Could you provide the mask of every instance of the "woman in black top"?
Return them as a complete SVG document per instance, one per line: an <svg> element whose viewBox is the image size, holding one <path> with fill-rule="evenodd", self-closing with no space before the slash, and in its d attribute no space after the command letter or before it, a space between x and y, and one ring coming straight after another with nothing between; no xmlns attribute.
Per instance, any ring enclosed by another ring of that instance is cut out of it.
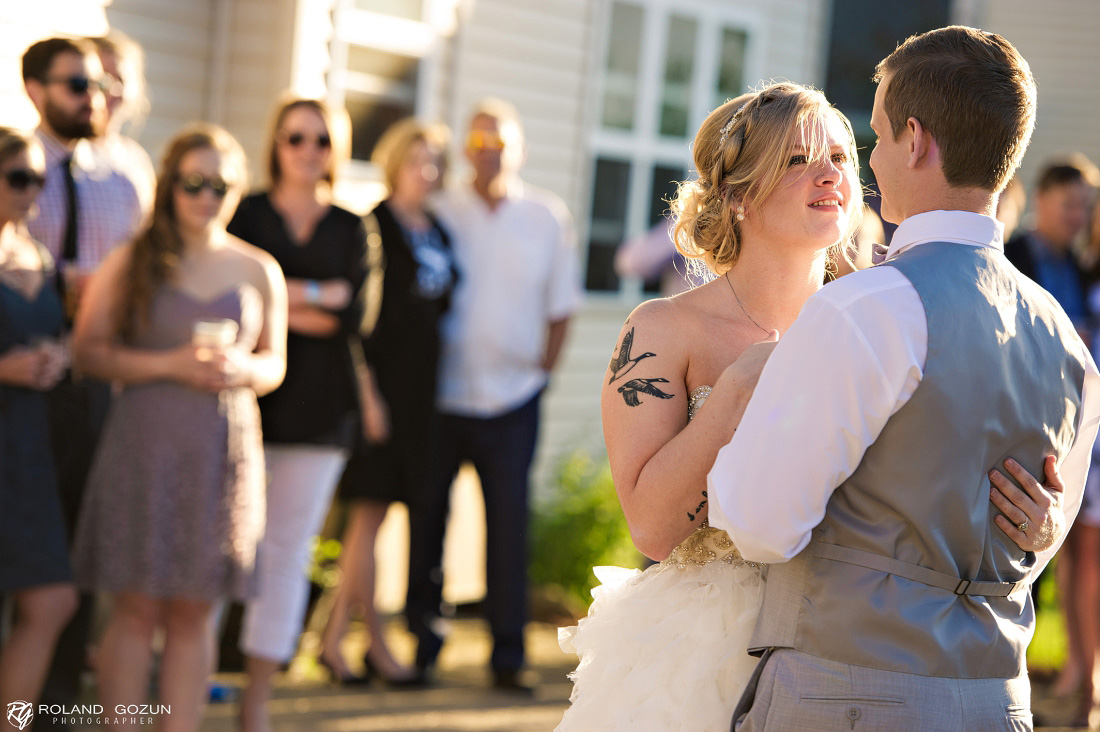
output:
<svg viewBox="0 0 1100 732"><path fill-rule="evenodd" d="M396 662L387 646L374 604L375 565L374 554L377 531L391 502L412 500L421 490L432 454L429 446L435 426L435 402L439 342L438 325L457 277L446 234L424 208L427 197L439 185L446 132L409 118L393 125L378 143L373 158L383 172L390 194L367 218L368 228L379 232L386 262L380 314L372 335L364 343L366 356L389 414L391 428L389 440L361 443L351 457L341 483L341 495L351 503L341 558L342 580L323 639L322 657L328 664L341 664L338 645L346 629L350 610L357 605L363 605L372 640L364 661L369 675L372 671L391 684L408 684L423 681L417 672Z"/></svg>
<svg viewBox="0 0 1100 732"><path fill-rule="evenodd" d="M281 387L259 400L268 474L266 534L259 551L259 596L248 603L240 643L246 656L249 685L241 704L242 730L268 730L266 703L271 694L273 674L294 654L307 602L308 584L302 570L308 563L310 540L319 532L356 433L358 399L348 347L349 336L359 331L362 312L357 295L364 281L366 232L359 216L331 204L334 172L338 161L348 148L347 114L312 99L289 98L277 108L268 161L272 189L243 198L228 228L229 232L269 252L280 264L288 281L289 309L286 377Z"/></svg>

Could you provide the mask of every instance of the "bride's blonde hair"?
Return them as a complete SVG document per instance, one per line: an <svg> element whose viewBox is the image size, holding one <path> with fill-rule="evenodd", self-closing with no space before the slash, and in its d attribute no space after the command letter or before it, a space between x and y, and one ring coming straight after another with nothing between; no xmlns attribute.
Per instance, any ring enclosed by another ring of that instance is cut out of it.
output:
<svg viewBox="0 0 1100 732"><path fill-rule="evenodd" d="M811 162L827 158L830 153L826 128L831 118L840 119L848 135L848 156L858 171L858 161L851 123L818 90L789 82L770 84L759 91L742 95L719 106L703 121L694 140L693 155L699 178L681 183L671 209L675 219L673 238L677 248L690 262L701 260L714 275L722 275L734 265L741 253L740 226L734 212L738 205L748 206L765 201L778 187L787 169L792 151L799 145L806 147L803 153ZM853 188L852 212L847 233L828 252L828 270L834 273L837 259L846 256L845 247L858 228L862 213L861 189L858 183Z"/></svg>

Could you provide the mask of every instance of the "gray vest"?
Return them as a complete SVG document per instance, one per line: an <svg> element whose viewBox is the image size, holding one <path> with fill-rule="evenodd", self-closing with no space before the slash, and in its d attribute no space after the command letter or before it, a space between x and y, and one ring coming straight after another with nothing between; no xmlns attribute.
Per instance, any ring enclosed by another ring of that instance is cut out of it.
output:
<svg viewBox="0 0 1100 732"><path fill-rule="evenodd" d="M1035 476L1042 476L1043 458L1052 451L1062 460L1073 443L1078 424L1085 367L1074 328L1055 301L994 249L949 243L925 243L885 263L903 273L920 295L928 321L928 348L923 377L911 398L888 422L851 477L837 488L809 545L790 562L770 566L764 602L750 648L793 648L822 658L872 668L930 676L962 678L1013 678L1024 670L1025 650L1033 631L1034 612L1027 588L1034 555L1019 549L992 521L999 511L990 501L988 472L1011 455Z"/></svg>

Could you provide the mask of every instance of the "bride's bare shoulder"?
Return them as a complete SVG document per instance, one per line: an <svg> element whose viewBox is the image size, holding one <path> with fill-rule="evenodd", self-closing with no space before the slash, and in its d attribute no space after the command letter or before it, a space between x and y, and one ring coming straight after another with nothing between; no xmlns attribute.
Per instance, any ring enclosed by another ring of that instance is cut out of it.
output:
<svg viewBox="0 0 1100 732"><path fill-rule="evenodd" d="M677 359L690 352L692 342L698 338L699 304L696 297L690 297L690 292L670 297L651 299L640 304L631 313L622 327L622 337L629 338L642 345L648 343L647 348Z"/></svg>
<svg viewBox="0 0 1100 732"><path fill-rule="evenodd" d="M644 331L652 337L659 338L666 340L671 336L675 336L686 324L689 319L687 309L684 303L680 301L680 295L666 298L655 298L639 304L631 313L624 324L624 328L634 327L640 331Z"/></svg>

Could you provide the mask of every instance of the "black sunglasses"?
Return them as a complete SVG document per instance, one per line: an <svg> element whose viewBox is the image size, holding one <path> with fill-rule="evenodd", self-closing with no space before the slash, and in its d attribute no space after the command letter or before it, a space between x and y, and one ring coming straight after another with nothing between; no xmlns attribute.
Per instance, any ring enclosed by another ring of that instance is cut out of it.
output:
<svg viewBox="0 0 1100 732"><path fill-rule="evenodd" d="M26 190L29 186L33 185L41 189L45 184L46 179L44 174L34 170L21 168L10 170L3 174L6 182L9 187L16 191L22 192Z"/></svg>
<svg viewBox="0 0 1100 732"><path fill-rule="evenodd" d="M186 195L195 196L199 195L204 188L208 188L215 196L220 198L225 196L229 189L229 184L219 176L215 176L211 178L207 178L197 173L195 173L185 176L180 176L176 179L180 188Z"/></svg>
<svg viewBox="0 0 1100 732"><path fill-rule="evenodd" d="M94 86L104 94L121 87L121 83L109 74L101 78L93 80L88 77L79 75L67 77L58 77L45 79L47 84L56 83L65 84L70 92L75 95L82 95L88 92Z"/></svg>
<svg viewBox="0 0 1100 732"><path fill-rule="evenodd" d="M296 148L302 145L308 140L314 142L318 148L327 149L331 146L331 137L327 134L322 134L316 137L308 138L305 134L298 132L288 133L284 138L285 142L292 147Z"/></svg>

